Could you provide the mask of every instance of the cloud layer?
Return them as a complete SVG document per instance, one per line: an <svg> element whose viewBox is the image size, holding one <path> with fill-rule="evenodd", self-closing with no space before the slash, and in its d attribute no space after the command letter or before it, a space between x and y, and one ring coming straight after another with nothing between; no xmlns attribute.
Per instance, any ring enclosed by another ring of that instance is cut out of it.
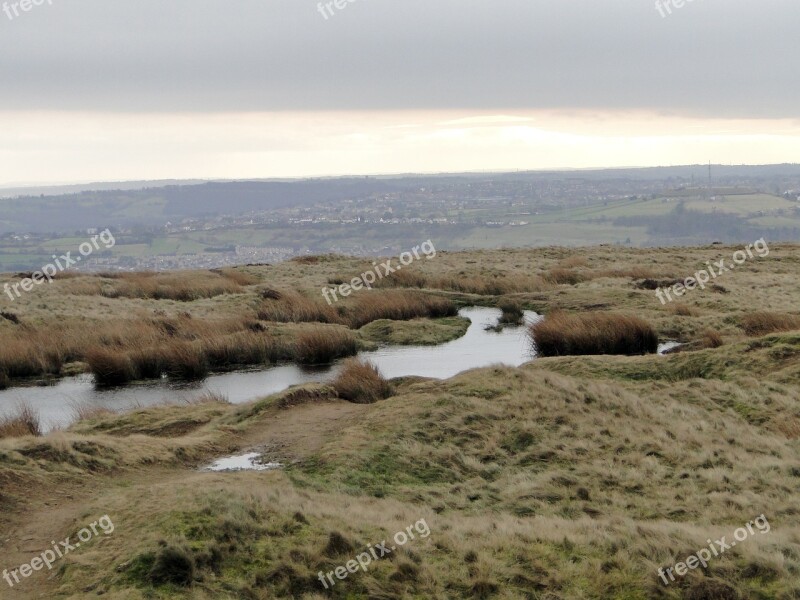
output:
<svg viewBox="0 0 800 600"><path fill-rule="evenodd" d="M53 0L11 20L0 12L0 85L4 110L189 111L205 112L433 109L497 110L502 109L551 109L642 110L703 117L790 118L800 117L800 85L795 72L800 49L800 5L794 0L693 0L662 19L652 0L355 0L325 20L314 0L139 0L130 3L103 0Z"/></svg>

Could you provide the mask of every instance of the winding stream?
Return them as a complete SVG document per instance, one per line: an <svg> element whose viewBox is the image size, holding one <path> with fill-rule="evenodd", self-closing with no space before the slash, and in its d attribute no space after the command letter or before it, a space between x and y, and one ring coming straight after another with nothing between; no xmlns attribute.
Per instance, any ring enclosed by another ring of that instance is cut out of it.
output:
<svg viewBox="0 0 800 600"><path fill-rule="evenodd" d="M340 366L334 365L312 368L289 365L212 375L200 382L186 383L167 380L140 383L117 389L96 389L91 374L62 379L54 385L45 387L14 387L0 392L0 415L14 413L20 402L26 402L39 414L44 431L66 426L74 420L75 406L103 407L117 412L166 403L178 403L194 398L207 391L221 394L233 403L245 403L283 390L295 384L329 381L336 376ZM500 315L500 309L473 307L460 310L459 314L472 322L464 337L438 346L391 346L358 354L375 363L387 378L413 375L444 379L465 370L495 364L517 366L532 359L533 355L524 327L508 327L501 332L487 331L486 327L496 325ZM529 310L524 316L529 324L540 317Z"/></svg>

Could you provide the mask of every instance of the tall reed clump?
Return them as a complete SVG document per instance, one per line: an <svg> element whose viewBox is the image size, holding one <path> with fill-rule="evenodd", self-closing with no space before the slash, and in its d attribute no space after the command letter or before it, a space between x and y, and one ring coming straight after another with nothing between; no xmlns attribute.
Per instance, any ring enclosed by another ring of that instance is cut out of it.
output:
<svg viewBox="0 0 800 600"><path fill-rule="evenodd" d="M28 404L20 404L15 414L0 418L0 439L16 437L31 436L40 436L42 433L41 426L38 414Z"/></svg>
<svg viewBox="0 0 800 600"><path fill-rule="evenodd" d="M328 364L337 359L355 355L358 351L359 347L356 337L349 331L343 328L323 327L319 326L305 331L297 336L295 343L295 358L298 363L306 365L317 365Z"/></svg>
<svg viewBox="0 0 800 600"><path fill-rule="evenodd" d="M273 290L265 290L261 292L264 300L260 305L257 312L259 320L267 321L293 323L312 322L339 324L343 322L336 309L320 299L312 299L293 291L289 292L277 292Z"/></svg>
<svg viewBox="0 0 800 600"><path fill-rule="evenodd" d="M390 397L393 392L391 385L382 375L378 367L371 362L357 359L348 359L343 365L339 374L332 385L340 397L354 403L363 404L369 404Z"/></svg>
<svg viewBox="0 0 800 600"><path fill-rule="evenodd" d="M458 311L454 303L446 298L415 292L399 291L367 292L362 294L351 303L346 305L343 310L346 323L352 328L357 329L374 321L382 319L401 320L407 320L424 317L437 318L453 316L457 315Z"/></svg>
<svg viewBox="0 0 800 600"><path fill-rule="evenodd" d="M0 371L4 372L10 379L34 377L50 373L58 373L62 365L58 351L59 339L52 335L48 336L38 333L25 332L24 336L18 333L13 335L5 336L0 344Z"/></svg>
<svg viewBox="0 0 800 600"><path fill-rule="evenodd" d="M167 374L172 378L190 381L203 379L208 376L210 369L208 358L201 344L193 342L174 342L165 349L166 365Z"/></svg>
<svg viewBox="0 0 800 600"><path fill-rule="evenodd" d="M596 313L572 315L559 311L532 325L529 331L535 349L540 356L588 355L637 355L657 352L658 344L658 336L655 330L646 322L636 317L611 313Z"/></svg>
<svg viewBox="0 0 800 600"><path fill-rule="evenodd" d="M762 336L770 333L784 331L790 331L800 329L800 317L786 313L757 312L746 315L742 317L740 324L745 333L751 336Z"/></svg>
<svg viewBox="0 0 800 600"><path fill-rule="evenodd" d="M119 350L106 348L93 348L86 352L85 358L95 379L95 384L100 387L113 387L127 384L137 379L138 374L134 365L127 353Z"/></svg>

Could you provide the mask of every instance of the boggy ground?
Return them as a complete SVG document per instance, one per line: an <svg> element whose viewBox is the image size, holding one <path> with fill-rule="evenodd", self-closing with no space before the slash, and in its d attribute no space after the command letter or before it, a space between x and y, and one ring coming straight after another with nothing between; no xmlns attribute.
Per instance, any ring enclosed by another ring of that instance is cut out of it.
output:
<svg viewBox="0 0 800 600"><path fill-rule="evenodd" d="M505 295L541 311L618 312L642 317L664 337L690 343L688 351L666 356L544 358L518 368L492 367L470 371L444 382L411 378L395 382L391 397L372 404L349 404L328 386L306 386L239 407L213 401L113 415L93 415L64 432L0 440L0 568L13 569L107 513L116 527L61 559L51 572L39 572L12 589L0 579L0 598L435 598L800 599L800 529L795 497L800 485L800 337L796 317L800 290L797 246L784 245L717 279L718 289L694 290L675 304L662 306L644 280L685 279L708 261L730 256L737 248L524 250L446 254L418 265L416 281L401 280L461 303L495 304ZM334 257L268 268L271 288L308 290L330 278L348 278L367 268L362 261ZM424 518L431 532L326 590L317 577ZM769 520L770 533L759 532L668 586L657 573L733 532L762 514ZM252 449L285 466L278 471L217 474L195 470L215 457ZM138 303L146 310L189 310L202 321L207 302L236 303L228 294L172 305L173 300L95 299ZM34 304L19 312L24 320L47 319L45 311Z"/></svg>

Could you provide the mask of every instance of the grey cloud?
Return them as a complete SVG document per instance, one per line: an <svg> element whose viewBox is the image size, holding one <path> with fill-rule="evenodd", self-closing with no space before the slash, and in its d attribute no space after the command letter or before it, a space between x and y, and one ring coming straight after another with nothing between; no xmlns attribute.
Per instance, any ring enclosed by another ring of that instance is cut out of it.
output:
<svg viewBox="0 0 800 600"><path fill-rule="evenodd" d="M52 0L11 21L0 12L0 109L71 109L125 111L202 111L448 108L482 109L563 108L641 109L700 116L753 117L800 117L800 85L795 75L800 49L800 4L792 0L695 0L662 19L651 0L357 0L325 21L312 0Z"/></svg>

